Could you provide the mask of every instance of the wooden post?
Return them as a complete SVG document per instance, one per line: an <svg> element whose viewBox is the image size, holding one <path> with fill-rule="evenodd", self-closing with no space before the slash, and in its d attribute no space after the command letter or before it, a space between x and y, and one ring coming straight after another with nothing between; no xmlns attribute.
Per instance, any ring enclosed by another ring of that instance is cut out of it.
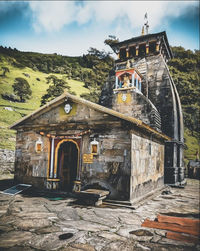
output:
<svg viewBox="0 0 200 251"><path fill-rule="evenodd" d="M149 43L147 43L146 46L146 53L148 56L149 52Z"/></svg>
<svg viewBox="0 0 200 251"><path fill-rule="evenodd" d="M51 147L51 158L50 173L50 178L53 178L53 174L54 162L54 137L52 138Z"/></svg>
<svg viewBox="0 0 200 251"><path fill-rule="evenodd" d="M136 56L140 55L139 54L139 45L136 45Z"/></svg>
<svg viewBox="0 0 200 251"><path fill-rule="evenodd" d="M129 58L129 48L126 48L126 57Z"/></svg>

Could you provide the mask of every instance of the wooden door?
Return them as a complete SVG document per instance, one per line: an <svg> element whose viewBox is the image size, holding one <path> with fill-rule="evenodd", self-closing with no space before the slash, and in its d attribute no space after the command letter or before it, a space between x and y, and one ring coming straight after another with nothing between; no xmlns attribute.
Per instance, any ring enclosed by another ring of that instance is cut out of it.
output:
<svg viewBox="0 0 200 251"><path fill-rule="evenodd" d="M61 189L67 191L72 191L74 182L76 179L77 174L78 156L78 150L76 144L70 141L66 141L61 144L58 151L58 161L60 184Z"/></svg>

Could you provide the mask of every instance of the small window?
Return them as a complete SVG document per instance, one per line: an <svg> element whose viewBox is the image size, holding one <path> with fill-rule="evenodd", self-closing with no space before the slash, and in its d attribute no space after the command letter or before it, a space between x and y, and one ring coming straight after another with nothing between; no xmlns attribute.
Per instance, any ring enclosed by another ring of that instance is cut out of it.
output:
<svg viewBox="0 0 200 251"><path fill-rule="evenodd" d="M125 48L121 48L120 51L120 59L125 59L126 57L126 49Z"/></svg>
<svg viewBox="0 0 200 251"><path fill-rule="evenodd" d="M97 145L92 145L92 154L97 154Z"/></svg>
<svg viewBox="0 0 200 251"><path fill-rule="evenodd" d="M139 44L139 57L141 57L145 56L146 52L146 45L145 44L141 44L140 46Z"/></svg>
<svg viewBox="0 0 200 251"><path fill-rule="evenodd" d="M150 42L149 45L149 51L150 53L154 53L156 50L156 42Z"/></svg>
<svg viewBox="0 0 200 251"><path fill-rule="evenodd" d="M129 48L129 53L130 57L135 57L136 55L136 50L135 46L133 46Z"/></svg>
<svg viewBox="0 0 200 251"><path fill-rule="evenodd" d="M41 139L38 139L36 142L35 149L37 153L43 152L42 151L43 144L41 140Z"/></svg>
<svg viewBox="0 0 200 251"><path fill-rule="evenodd" d="M91 154L96 155L99 153L99 142L94 139L90 144L91 148Z"/></svg>

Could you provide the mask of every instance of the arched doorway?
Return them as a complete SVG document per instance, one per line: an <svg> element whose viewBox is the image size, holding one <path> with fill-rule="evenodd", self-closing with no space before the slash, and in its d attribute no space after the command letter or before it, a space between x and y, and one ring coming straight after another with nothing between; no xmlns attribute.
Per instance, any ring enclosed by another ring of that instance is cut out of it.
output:
<svg viewBox="0 0 200 251"><path fill-rule="evenodd" d="M58 176L60 179L60 188L63 190L68 191L72 191L74 182L75 181L77 176L78 162L78 158L79 154L78 147L76 143L77 142L69 141L65 141L60 144L57 155L57 166Z"/></svg>

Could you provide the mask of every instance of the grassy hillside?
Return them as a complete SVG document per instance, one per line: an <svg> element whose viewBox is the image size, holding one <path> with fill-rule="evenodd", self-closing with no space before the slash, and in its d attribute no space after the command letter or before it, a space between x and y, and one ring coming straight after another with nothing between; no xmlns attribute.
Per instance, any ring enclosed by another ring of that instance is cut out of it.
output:
<svg viewBox="0 0 200 251"><path fill-rule="evenodd" d="M200 122L199 124L200 101L199 97L200 89L199 81L200 77L200 70L199 72L200 64L200 50L195 50L194 52L190 50L186 50L182 47L172 47L173 55L174 53L174 58L168 63L170 71L172 75L175 84L179 93L183 111L184 124L185 128L184 135L186 147L185 152L185 159L187 160L196 159L196 152L200 150L199 147L199 134L200 126L199 128Z"/></svg>
<svg viewBox="0 0 200 251"><path fill-rule="evenodd" d="M32 112L37 109L40 105L41 97L45 93L48 86L46 82L46 77L52 74L44 73L27 67L23 68L19 68L15 66L11 63L13 59L1 55L0 68L0 94L5 93L13 93L12 85L16 77L22 77L26 79L30 85L32 90L32 94L31 98L24 103L18 102L14 102L7 100L3 99L1 95L0 96L0 132L0 148L13 149L15 148L15 133L13 130L9 130L8 127L15 122L20 119L24 116ZM84 93L88 93L90 91L84 87L84 83L80 81L69 79L68 80L66 74L55 73L53 74L59 78L65 78L68 83L73 91L79 96ZM5 76L2 76L3 72L2 67L8 67L9 69ZM10 108L13 110L8 110Z"/></svg>

